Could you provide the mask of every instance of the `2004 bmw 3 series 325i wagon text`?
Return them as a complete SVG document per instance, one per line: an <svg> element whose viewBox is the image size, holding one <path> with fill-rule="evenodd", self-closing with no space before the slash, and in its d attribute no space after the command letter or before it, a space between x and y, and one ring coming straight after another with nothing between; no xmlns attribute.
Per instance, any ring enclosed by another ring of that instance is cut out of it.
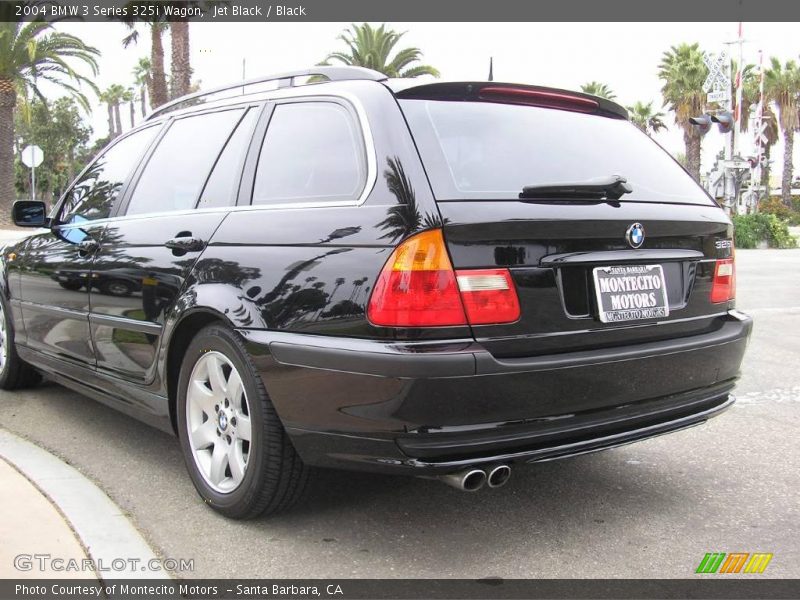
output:
<svg viewBox="0 0 800 600"><path fill-rule="evenodd" d="M13 206L16 224L39 228L2 251L2 388L13 389L36 382L39 373L178 436L192 482L207 503L229 517L246 518L287 508L303 492L312 466L436 477L469 492L506 483L512 466L600 450L696 425L728 409L752 323L735 308L733 228L727 216L674 160L629 121L625 109L602 98L534 86L488 82L430 83L389 79L366 69L319 67L187 96L157 109L142 125L115 140L83 171L47 217L42 204L23 200Z"/></svg>

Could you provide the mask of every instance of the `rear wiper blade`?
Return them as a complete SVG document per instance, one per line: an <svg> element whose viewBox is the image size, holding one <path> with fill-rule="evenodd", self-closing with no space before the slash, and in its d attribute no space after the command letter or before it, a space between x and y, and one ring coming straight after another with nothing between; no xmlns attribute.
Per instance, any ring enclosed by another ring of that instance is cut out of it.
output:
<svg viewBox="0 0 800 600"><path fill-rule="evenodd" d="M599 201L616 200L626 193L631 193L633 189L624 177L617 175L576 182L567 182L537 185L525 186L519 195L519 199L544 199L548 200L557 199L595 200Z"/></svg>

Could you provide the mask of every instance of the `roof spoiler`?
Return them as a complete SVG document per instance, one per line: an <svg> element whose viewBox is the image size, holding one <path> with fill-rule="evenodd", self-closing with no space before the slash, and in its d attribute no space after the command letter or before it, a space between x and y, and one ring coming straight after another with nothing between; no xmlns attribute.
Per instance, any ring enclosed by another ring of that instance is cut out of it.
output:
<svg viewBox="0 0 800 600"><path fill-rule="evenodd" d="M398 99L418 99L460 101L479 101L536 106L578 112L597 114L619 118L628 119L628 112L624 107L606 99L584 93L561 89L512 83L490 82L440 82L409 86L404 82L394 81L386 82Z"/></svg>

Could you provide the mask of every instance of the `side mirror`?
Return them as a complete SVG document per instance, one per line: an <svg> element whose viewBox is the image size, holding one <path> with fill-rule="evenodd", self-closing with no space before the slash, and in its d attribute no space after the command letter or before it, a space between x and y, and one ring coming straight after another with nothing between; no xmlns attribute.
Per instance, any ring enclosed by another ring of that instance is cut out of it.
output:
<svg viewBox="0 0 800 600"><path fill-rule="evenodd" d="M47 212L45 203L41 201L27 200L19 200L13 203L12 212L12 219L15 224L20 227L44 227L47 219Z"/></svg>

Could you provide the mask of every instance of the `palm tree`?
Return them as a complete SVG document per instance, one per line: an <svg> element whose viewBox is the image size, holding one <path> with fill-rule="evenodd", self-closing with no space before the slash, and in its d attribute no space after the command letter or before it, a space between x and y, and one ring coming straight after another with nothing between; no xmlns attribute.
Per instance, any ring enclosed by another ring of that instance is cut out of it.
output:
<svg viewBox="0 0 800 600"><path fill-rule="evenodd" d="M150 58L150 84L148 89L151 110L166 103L169 99L165 67L163 40L163 35L168 25L161 17L156 16L147 21L129 19L123 21L131 31L122 41L125 48L132 44L138 43L139 33L136 28L137 24L144 22L150 33L151 41ZM130 7L127 14L132 14Z"/></svg>
<svg viewBox="0 0 800 600"><path fill-rule="evenodd" d="M127 90L121 84L112 84L100 95L100 99L107 104L109 115L109 135L112 139L118 136L122 133L120 106L121 102L126 101L126 96Z"/></svg>
<svg viewBox="0 0 800 600"><path fill-rule="evenodd" d="M359 66L375 70L393 78L410 78L426 75L439 76L439 71L430 65L413 64L422 60L422 52L418 48L410 47L397 51L390 61L390 56L404 33L385 28L385 24L373 29L367 22L359 26L354 24L337 38L347 44L348 52L331 52L322 64L327 65L332 59L347 65Z"/></svg>
<svg viewBox="0 0 800 600"><path fill-rule="evenodd" d="M329 300L332 301L333 298L339 288L340 287L346 282L345 278L341 277L335 279L335 285L332 292L331 292Z"/></svg>
<svg viewBox="0 0 800 600"><path fill-rule="evenodd" d="M687 169L699 182L702 137L701 133L689 122L689 118L702 114L706 104L706 94L701 87L708 74L708 70L703 60L704 56L697 43L691 44L682 43L665 52L660 63L658 76L663 81L662 93L665 105L675 113L675 122L682 128L686 152Z"/></svg>
<svg viewBox="0 0 800 600"><path fill-rule="evenodd" d="M116 137L116 129L114 115L114 101L112 96L107 91L99 94L99 100L106 104L107 110L108 126L109 134L108 136L109 140Z"/></svg>
<svg viewBox="0 0 800 600"><path fill-rule="evenodd" d="M132 128L135 127L135 104L136 94L134 88L130 87L125 90L125 92L123 96L123 100L129 104L130 127Z"/></svg>
<svg viewBox="0 0 800 600"><path fill-rule="evenodd" d="M387 210L387 217L375 226L387 232L380 236L380 239L389 239L393 242L401 238L406 237L417 231L421 228L423 218L417 207L414 189L399 158L400 157L387 157L387 166L383 174L389 190L395 197L398 203Z"/></svg>
<svg viewBox="0 0 800 600"><path fill-rule="evenodd" d="M791 198L790 194L793 170L792 162L794 130L798 128L798 99L800 95L800 70L794 60L789 60L782 66L779 60L773 57L771 61L771 67L765 71L764 76L765 96L775 105L779 124L784 136L784 159L781 192L782 202L791 207Z"/></svg>
<svg viewBox="0 0 800 600"><path fill-rule="evenodd" d="M764 134L766 138L763 154L765 162L762 172L761 185L769 194L770 184L770 169L771 148L779 141L779 131L778 118L770 106L765 106L762 115L762 119L766 126L764 129Z"/></svg>
<svg viewBox="0 0 800 600"><path fill-rule="evenodd" d="M39 21L29 22L0 22L0 205L2 218L7 218L11 204L15 198L14 175L14 112L19 95L27 97L29 90L44 102L44 97L37 84L43 81L57 85L71 95L88 111L88 101L79 88L83 82L96 91L94 83L72 67L73 62L89 68L93 75L97 74L97 49L87 45L79 38L73 35L53 30L51 23Z"/></svg>
<svg viewBox="0 0 800 600"><path fill-rule="evenodd" d="M609 86L602 82L592 81L582 85L581 89L584 93L610 100L615 100L616 96Z"/></svg>
<svg viewBox="0 0 800 600"><path fill-rule="evenodd" d="M751 107L758 102L759 92L759 79L753 64L746 64L742 71L742 108L740 118L740 127L742 131L748 131L750 114ZM732 107L735 114L737 105L737 99L735 89L735 76L731 83L731 89ZM733 59L731 72L736 74L738 70L737 62Z"/></svg>
<svg viewBox="0 0 800 600"><path fill-rule="evenodd" d="M655 111L653 106L654 102L645 103L638 101L632 106L627 107L631 122L648 135L651 136L662 130L668 129L663 119L665 115L664 113Z"/></svg>
<svg viewBox="0 0 800 600"><path fill-rule="evenodd" d="M113 98L115 127L117 136L122 133L122 127L120 109L120 104L124 101L126 90L121 84L113 84L109 89Z"/></svg>
<svg viewBox="0 0 800 600"><path fill-rule="evenodd" d="M134 82L139 86L140 92L140 102L141 116L144 117L146 113L146 98L152 85L152 66L150 60L146 57L141 57L138 61L133 70Z"/></svg>
<svg viewBox="0 0 800 600"><path fill-rule="evenodd" d="M170 23L171 55L170 99L174 99L190 93L192 69L190 63L189 22L185 20L177 20Z"/></svg>

